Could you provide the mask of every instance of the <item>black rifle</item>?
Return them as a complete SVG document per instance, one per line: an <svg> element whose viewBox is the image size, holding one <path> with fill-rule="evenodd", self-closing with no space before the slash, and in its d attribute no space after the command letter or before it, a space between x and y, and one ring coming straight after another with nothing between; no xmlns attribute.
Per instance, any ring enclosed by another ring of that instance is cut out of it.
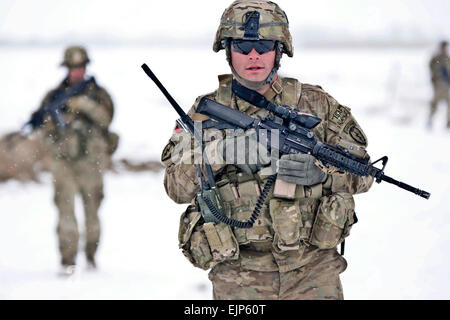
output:
<svg viewBox="0 0 450 320"><path fill-rule="evenodd" d="M371 164L365 159L358 158L347 151L318 141L311 130L321 122L320 118L310 115L300 113L287 106L278 106L271 103L258 93L244 87L238 89L233 82L235 94L238 90L239 96L253 104L269 110L274 113L263 119L259 120L207 98L203 97L199 102L196 112L206 115L215 120L216 128L241 129L245 130L253 128L257 130L266 130L269 142L271 130L278 130L279 142L279 150L281 154L296 153L310 153L326 165L331 165L337 168L342 172L349 172L361 176L374 176L377 183L384 181L394 184L427 199L431 197L429 193L400 182L385 175L383 171L388 161L387 155ZM277 174L271 175L264 186L251 217L245 222L227 218L221 209L219 195L216 189L211 168L205 155L203 155L210 185L204 182L199 164L197 166L202 190L197 196L197 200L204 202L208 214L202 214L206 222L219 221L240 228L251 228L258 216L267 195L276 178ZM147 65L143 63L142 68L164 94L181 118L176 122L188 130L201 145L201 137L194 135L194 122L182 109L171 96ZM382 160L383 169L378 169L372 165ZM214 191L212 195L204 192Z"/></svg>
<svg viewBox="0 0 450 320"><path fill-rule="evenodd" d="M23 126L25 127L29 125L34 129L41 127L44 122L46 116L50 115L54 123L58 128L65 129L67 126L63 118L63 114L66 108L65 104L68 99L74 96L81 94L87 87L91 83L95 81L94 77L90 77L90 78L83 81L74 86L58 90L54 92L50 98L49 104L45 106L41 109L33 113L30 120Z"/></svg>
<svg viewBox="0 0 450 320"><path fill-rule="evenodd" d="M259 107L265 108L273 113L263 119L259 120L207 98L202 98L195 112L206 115L219 122L224 122L237 129L247 130L253 128L257 130L265 129L270 143L271 130L279 130L279 150L280 154L301 153L311 154L325 165L338 168L340 172L348 172L360 176L373 176L378 184L385 181L427 199L430 197L430 193L396 180L383 173L389 157L385 156L370 164L368 159L361 159L351 154L346 150L318 141L314 134L311 130L321 122L321 118L306 114L302 114L288 106L279 106L270 102L262 95L241 85L237 81L233 80L232 90L241 98ZM373 165L381 161L382 169L377 168Z"/></svg>

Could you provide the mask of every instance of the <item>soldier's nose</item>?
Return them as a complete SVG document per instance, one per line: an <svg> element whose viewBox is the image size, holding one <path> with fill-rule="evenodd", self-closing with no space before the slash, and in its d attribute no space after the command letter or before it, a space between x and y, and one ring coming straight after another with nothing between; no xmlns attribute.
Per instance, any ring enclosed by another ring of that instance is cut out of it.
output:
<svg viewBox="0 0 450 320"><path fill-rule="evenodd" d="M250 51L252 52L249 52L248 57L249 59L254 60L259 60L260 55L254 48Z"/></svg>

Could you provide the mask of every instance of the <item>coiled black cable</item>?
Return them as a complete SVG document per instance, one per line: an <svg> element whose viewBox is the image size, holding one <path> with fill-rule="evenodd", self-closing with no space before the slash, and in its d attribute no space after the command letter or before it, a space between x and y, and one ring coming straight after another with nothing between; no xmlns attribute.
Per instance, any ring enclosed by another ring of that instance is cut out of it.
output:
<svg viewBox="0 0 450 320"><path fill-rule="evenodd" d="M204 201L214 217L219 221L233 227L242 228L251 228L258 217L263 206L266 198L270 190L276 179L277 175L276 173L269 177L263 188L263 189L258 199L254 209L250 217L246 222L233 219L231 219L219 213L211 201L207 198L202 196L203 201Z"/></svg>

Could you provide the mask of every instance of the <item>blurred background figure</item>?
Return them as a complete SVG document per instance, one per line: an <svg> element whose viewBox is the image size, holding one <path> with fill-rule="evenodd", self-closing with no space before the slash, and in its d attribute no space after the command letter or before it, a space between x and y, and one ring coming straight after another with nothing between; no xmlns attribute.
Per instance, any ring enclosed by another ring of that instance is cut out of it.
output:
<svg viewBox="0 0 450 320"><path fill-rule="evenodd" d="M42 102L38 110L33 113L30 120L22 129L22 133L26 136L38 129L42 131L45 143L51 156L51 171L53 176L54 194L54 201L59 213L57 229L62 268L61 275L71 275L75 270L79 239L78 225L76 220L74 203L76 194L80 193L84 207L86 235L85 244L85 251L87 262L89 268L96 268L95 255L100 241L100 223L98 215L98 210L104 196L103 191L103 175L105 170L110 164L110 155L115 151L118 141L118 136L112 133L108 129L113 118L114 110L113 103L108 92L97 84L94 77L86 77L86 66L90 61L86 49L80 46L70 46L65 50L63 61L60 65L67 67L68 73L64 80L54 89L49 91Z"/></svg>
<svg viewBox="0 0 450 320"><path fill-rule="evenodd" d="M450 59L448 55L448 41L442 41L439 45L439 49L437 54L433 56L429 64L429 66L431 73L431 79L433 86L433 97L430 106L430 112L428 122L428 127L431 128L432 126L432 119L436 111L438 103L442 100L446 101L447 107L447 128L450 128L450 96L449 92L450 88Z"/></svg>

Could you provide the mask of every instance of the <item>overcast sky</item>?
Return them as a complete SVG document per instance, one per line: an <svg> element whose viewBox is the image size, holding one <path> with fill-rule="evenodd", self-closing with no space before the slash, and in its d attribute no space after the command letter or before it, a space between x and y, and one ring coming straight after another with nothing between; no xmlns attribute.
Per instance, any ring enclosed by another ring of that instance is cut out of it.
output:
<svg viewBox="0 0 450 320"><path fill-rule="evenodd" d="M213 38L222 12L232 2L228 0L167 1L139 0L116 1L98 0L0 0L0 39L5 39L18 41L41 40L50 41L56 39L73 37L117 39L126 41L147 38L186 39ZM450 37L450 0L323 0L319 1L287 0L276 1L287 12L292 30L297 30L296 35L300 41L317 37L316 33L333 37L362 39L367 38L387 39L396 38L411 41L424 38L432 40Z"/></svg>

